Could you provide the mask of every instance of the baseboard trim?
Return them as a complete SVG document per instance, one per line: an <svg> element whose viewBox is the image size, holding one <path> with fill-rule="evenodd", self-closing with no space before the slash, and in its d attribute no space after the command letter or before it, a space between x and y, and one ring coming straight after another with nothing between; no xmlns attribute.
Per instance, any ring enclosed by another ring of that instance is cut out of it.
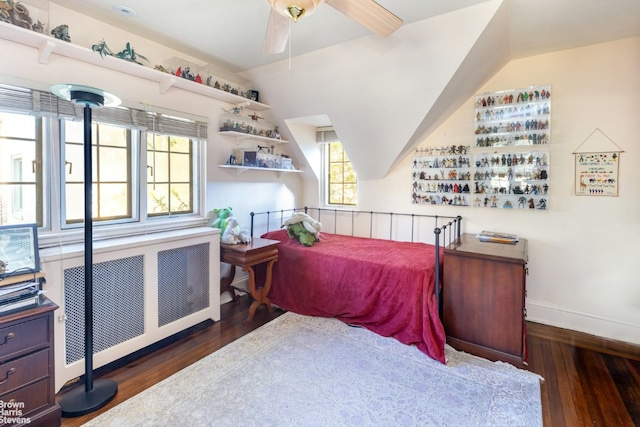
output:
<svg viewBox="0 0 640 427"><path fill-rule="evenodd" d="M633 324L618 320L582 312L564 307L527 299L527 321L577 333L584 334L588 342L592 343L602 339L603 344L619 346L624 350L626 346L640 350L640 325Z"/></svg>

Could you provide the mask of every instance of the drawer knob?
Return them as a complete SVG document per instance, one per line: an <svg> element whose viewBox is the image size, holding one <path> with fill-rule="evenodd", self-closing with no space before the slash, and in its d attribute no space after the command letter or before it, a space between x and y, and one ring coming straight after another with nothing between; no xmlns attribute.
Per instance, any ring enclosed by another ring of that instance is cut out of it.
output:
<svg viewBox="0 0 640 427"><path fill-rule="evenodd" d="M1 345L0 343L0 347L5 345L8 344L9 340L13 339L15 337L15 333L11 332L10 333L6 335L3 343Z"/></svg>
<svg viewBox="0 0 640 427"><path fill-rule="evenodd" d="M1 381L0 380L0 385L4 384L5 383L9 380L9 376L15 373L16 369L14 368L12 368L8 370L5 377L6 378Z"/></svg>

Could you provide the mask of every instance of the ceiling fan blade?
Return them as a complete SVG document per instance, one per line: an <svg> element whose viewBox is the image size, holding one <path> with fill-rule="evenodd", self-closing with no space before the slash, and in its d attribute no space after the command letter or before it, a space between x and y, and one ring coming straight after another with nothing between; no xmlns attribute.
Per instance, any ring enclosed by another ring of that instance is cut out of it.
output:
<svg viewBox="0 0 640 427"><path fill-rule="evenodd" d="M325 2L339 11L362 25L379 36L386 37L390 35L402 26L403 20L398 17L374 1L372 0L325 0Z"/></svg>
<svg viewBox="0 0 640 427"><path fill-rule="evenodd" d="M282 15L271 9L263 46L263 53L270 54L280 53L284 51L289 37L289 32L290 18Z"/></svg>

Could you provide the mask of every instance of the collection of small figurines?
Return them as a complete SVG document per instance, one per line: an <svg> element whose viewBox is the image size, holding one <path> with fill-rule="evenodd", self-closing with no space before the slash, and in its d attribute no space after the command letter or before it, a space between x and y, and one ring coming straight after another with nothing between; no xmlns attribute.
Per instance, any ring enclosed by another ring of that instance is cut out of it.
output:
<svg viewBox="0 0 640 427"><path fill-rule="evenodd" d="M3 1L0 1L0 21L15 25L27 29L35 31L39 33L44 33L44 24L39 20L34 22L27 7L23 4L19 2L15 2L12 0L7 0Z"/></svg>
<svg viewBox="0 0 640 427"><path fill-rule="evenodd" d="M536 209L547 210L547 200L549 189L548 178L548 152L527 152L492 154L486 153L475 155L472 163L469 155L448 155L453 152L467 152L454 146L415 149L418 156L413 159L412 188L412 202L418 204L445 204L459 206L469 206L466 194L476 194L470 199L475 207ZM473 186L468 182L473 179Z"/></svg>
<svg viewBox="0 0 640 427"><path fill-rule="evenodd" d="M275 169L285 169L290 170L294 169L289 156L285 154L275 154L274 151L275 146L262 146L258 145L256 150L254 151L239 150L229 156L226 162L227 165L236 166L240 166L257 167Z"/></svg>
<svg viewBox="0 0 640 427"><path fill-rule="evenodd" d="M136 52L133 48L129 42L127 42L125 47L122 51L115 53L107 46L106 42L103 38L101 41L91 47L93 51L99 53L101 57L111 56L141 65L144 65L138 59L144 60L148 62L148 59L144 56Z"/></svg>
<svg viewBox="0 0 640 427"><path fill-rule="evenodd" d="M155 65L154 68L159 71L177 76L197 83L204 84L207 86L249 99L254 101L259 102L259 92L254 90L249 90L245 92L225 82L221 82L217 80L214 83L212 74L203 79L199 72L194 74L189 66L179 66L175 69L165 67L161 65Z"/></svg>
<svg viewBox="0 0 640 427"><path fill-rule="evenodd" d="M474 193L485 196L478 196L473 200L473 205L479 207L492 207L513 208L516 203L518 208L547 209L547 198L549 189L548 178L548 152L530 152L525 153L480 154L475 156L475 165L477 169L474 174Z"/></svg>
<svg viewBox="0 0 640 427"><path fill-rule="evenodd" d="M230 131L243 133L251 135L280 140L281 136L277 126L271 129L259 128L247 123L242 119L240 118L240 114L243 110L243 106L235 106L229 110L223 109L226 113L238 116L237 120L235 117L226 117L220 127L220 132ZM248 115L252 121L257 121L262 118L255 113Z"/></svg>
<svg viewBox="0 0 640 427"><path fill-rule="evenodd" d="M550 107L549 100L551 95L550 87L536 87L534 88L524 89L481 96L477 96L475 102L475 121L476 147L494 147L549 144L550 140ZM526 120L516 120L524 117Z"/></svg>
<svg viewBox="0 0 640 427"><path fill-rule="evenodd" d="M468 202L464 194L471 193L468 181L471 181L470 158L467 154L470 146L454 145L440 147L420 148L416 149L417 156L413 161L413 178L412 197L413 203L422 204L446 204L460 206L468 206Z"/></svg>
<svg viewBox="0 0 640 427"><path fill-rule="evenodd" d="M485 107L499 105L506 105L514 103L514 93L518 92L515 98L515 103L523 103L550 99L551 93L549 88L539 88L527 90L519 90L511 91L503 95L498 94L490 95L483 97L476 97L476 107Z"/></svg>

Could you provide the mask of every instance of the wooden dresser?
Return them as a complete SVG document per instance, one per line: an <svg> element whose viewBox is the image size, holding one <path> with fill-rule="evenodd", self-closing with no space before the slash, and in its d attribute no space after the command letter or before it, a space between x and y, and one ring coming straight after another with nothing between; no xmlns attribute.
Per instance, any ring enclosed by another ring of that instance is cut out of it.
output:
<svg viewBox="0 0 640 427"><path fill-rule="evenodd" d="M61 411L55 400L54 383L53 313L57 305L40 295L40 303L36 306L14 310L0 314L0 425L21 425L52 427L61 425Z"/></svg>
<svg viewBox="0 0 640 427"><path fill-rule="evenodd" d="M463 234L460 238L445 248L443 282L443 322L448 343L454 348L495 361L499 360L521 366L527 362L526 343L525 302L526 287L527 241L521 238L516 245L498 243L480 242L473 234Z"/></svg>

